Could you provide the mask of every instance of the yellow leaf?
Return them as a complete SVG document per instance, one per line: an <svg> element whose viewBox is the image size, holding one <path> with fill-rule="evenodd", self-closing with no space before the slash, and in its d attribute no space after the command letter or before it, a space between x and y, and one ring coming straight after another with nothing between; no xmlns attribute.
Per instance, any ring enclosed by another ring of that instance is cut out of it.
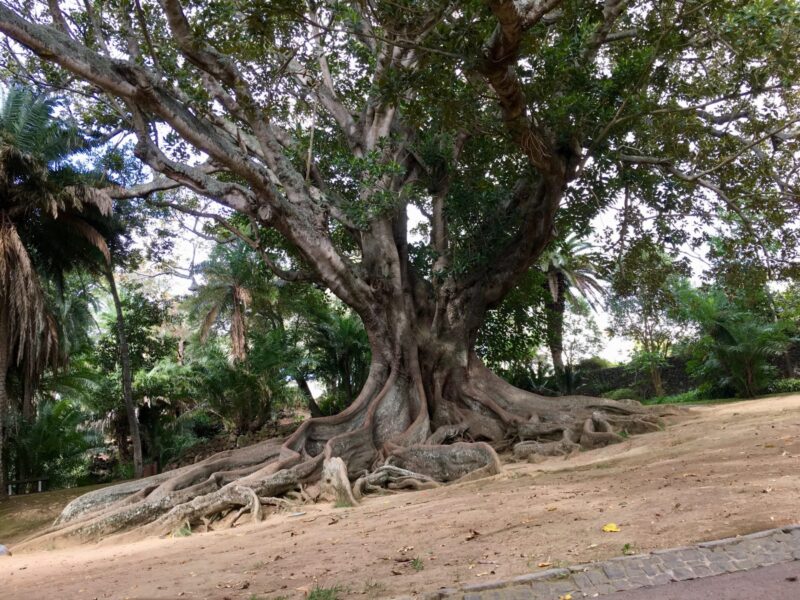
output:
<svg viewBox="0 0 800 600"><path fill-rule="evenodd" d="M602 527L602 531L605 532L619 532L621 531L617 524L612 522L607 524Z"/></svg>
<svg viewBox="0 0 800 600"><path fill-rule="evenodd" d="M572 600L573 596L569 593L562 595L559 596L559 600Z"/></svg>

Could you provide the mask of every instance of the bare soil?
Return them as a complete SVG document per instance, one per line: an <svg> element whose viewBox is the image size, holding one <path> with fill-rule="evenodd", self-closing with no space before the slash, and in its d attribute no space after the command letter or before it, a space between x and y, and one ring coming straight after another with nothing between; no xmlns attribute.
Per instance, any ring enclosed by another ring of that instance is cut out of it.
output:
<svg viewBox="0 0 800 600"><path fill-rule="evenodd" d="M180 538L152 539L122 544L112 538L104 543L0 558L0 598L109 598L124 599L166 598L252 599L302 596L315 587L339 587L339 597L383 597L420 594L445 586L513 576L554 566L610 558L629 550L641 552L800 523L800 394L697 408L675 420L663 431L629 439L622 444L538 463L509 463L498 476L432 490L368 498L357 508L336 508L331 505L307 505L270 517L261 524ZM619 526L619 533L603 533L602 527L611 521Z"/></svg>

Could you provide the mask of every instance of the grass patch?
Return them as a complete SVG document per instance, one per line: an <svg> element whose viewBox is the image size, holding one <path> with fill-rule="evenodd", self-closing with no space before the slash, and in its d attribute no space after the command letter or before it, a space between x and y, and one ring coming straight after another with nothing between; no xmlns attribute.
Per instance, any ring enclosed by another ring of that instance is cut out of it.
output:
<svg viewBox="0 0 800 600"><path fill-rule="evenodd" d="M410 563L411 567L416 571L420 571L424 569L424 564L422 560L418 557L414 557Z"/></svg>
<svg viewBox="0 0 800 600"><path fill-rule="evenodd" d="M56 490L38 493L15 495L0 503L0 543L9 546L31 536L40 530L50 526L66 505L75 498L91 491L105 487L112 484L101 484L97 485Z"/></svg>
<svg viewBox="0 0 800 600"><path fill-rule="evenodd" d="M327 588L316 586L308 593L307 600L339 600L339 595L341 592L341 586L335 586Z"/></svg>
<svg viewBox="0 0 800 600"><path fill-rule="evenodd" d="M369 598L375 598L383 595L386 590L386 586L382 583L377 581L369 580L365 583L362 594L367 596Z"/></svg>

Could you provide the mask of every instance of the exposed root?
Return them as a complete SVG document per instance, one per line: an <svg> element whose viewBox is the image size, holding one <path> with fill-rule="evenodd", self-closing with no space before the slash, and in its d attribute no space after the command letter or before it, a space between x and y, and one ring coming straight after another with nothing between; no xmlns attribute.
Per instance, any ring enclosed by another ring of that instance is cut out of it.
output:
<svg viewBox="0 0 800 600"><path fill-rule="evenodd" d="M324 461L322 472L322 478L323 494L332 496L336 505L340 507L351 506L355 506L357 502L353 494L348 476L347 468L343 460L338 457L334 457Z"/></svg>
<svg viewBox="0 0 800 600"><path fill-rule="evenodd" d="M634 402L585 397L545 398L514 388L477 362L468 369L448 371L448 376L436 376L426 388L417 366L413 361L407 371L373 363L367 383L358 398L340 415L308 420L289 439L268 440L250 447L223 452L196 464L156 476L91 492L69 504L52 528L27 546L50 546L64 539L87 541L134 529L137 535L165 535L187 524L209 530L211 526L232 526L249 512L254 523L262 520L266 506L282 509L327 497L341 506L355 506L366 494L435 488L445 484L494 475L502 471L496 450L511 447L517 459L568 454L622 441L622 434L643 433L660 429L663 407L649 408Z"/></svg>
<svg viewBox="0 0 800 600"><path fill-rule="evenodd" d="M353 487L353 493L357 499L361 499L365 495L371 493L382 493L386 490L395 490L412 489L416 490L431 489L441 486L441 484L428 476L391 465L383 465L374 471L357 479Z"/></svg>

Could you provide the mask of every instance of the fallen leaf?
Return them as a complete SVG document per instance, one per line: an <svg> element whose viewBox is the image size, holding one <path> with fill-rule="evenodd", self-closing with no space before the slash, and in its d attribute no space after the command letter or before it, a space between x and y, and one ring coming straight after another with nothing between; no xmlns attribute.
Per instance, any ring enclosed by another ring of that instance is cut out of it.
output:
<svg viewBox="0 0 800 600"><path fill-rule="evenodd" d="M607 524L602 527L602 531L605 532L611 533L612 532L619 532L621 531L618 525L617 524L612 522Z"/></svg>
<svg viewBox="0 0 800 600"><path fill-rule="evenodd" d="M540 562L538 565L538 567L543 568L551 567L552 566L552 562Z"/></svg>
<svg viewBox="0 0 800 600"><path fill-rule="evenodd" d="M557 507L553 506L551 507L547 507L547 511L549 512L556 511L557 509Z"/></svg>
<svg viewBox="0 0 800 600"><path fill-rule="evenodd" d="M476 538L480 535L482 535L480 533L473 529L471 529L465 539L468 541L472 540Z"/></svg>
<svg viewBox="0 0 800 600"><path fill-rule="evenodd" d="M567 593L559 596L559 600L572 600L573 596L569 593Z"/></svg>

